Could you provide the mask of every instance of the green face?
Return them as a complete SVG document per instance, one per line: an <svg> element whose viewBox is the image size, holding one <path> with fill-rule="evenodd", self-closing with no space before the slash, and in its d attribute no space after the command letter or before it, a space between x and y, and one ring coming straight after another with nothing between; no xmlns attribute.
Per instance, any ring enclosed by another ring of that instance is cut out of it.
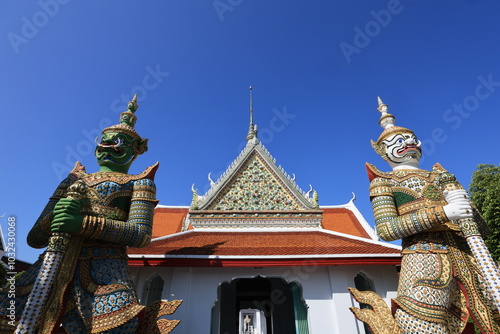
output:
<svg viewBox="0 0 500 334"><path fill-rule="evenodd" d="M126 173L135 157L133 147L135 139L123 133L113 132L102 134L101 140L95 150L95 154L99 166L101 166L101 171L113 171Z"/></svg>

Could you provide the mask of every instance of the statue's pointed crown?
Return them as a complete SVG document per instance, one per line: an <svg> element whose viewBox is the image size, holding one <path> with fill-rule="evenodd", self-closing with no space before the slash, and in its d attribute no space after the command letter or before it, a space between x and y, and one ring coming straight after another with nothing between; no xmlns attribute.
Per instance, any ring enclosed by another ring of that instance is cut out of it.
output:
<svg viewBox="0 0 500 334"><path fill-rule="evenodd" d="M106 128L102 132L103 134L110 132L117 132L124 133L138 140L142 139L139 135L134 128L135 124L136 124L137 118L134 113L138 109L137 98L137 94L135 94L132 100L128 104L127 111L120 113L120 123Z"/></svg>
<svg viewBox="0 0 500 334"><path fill-rule="evenodd" d="M102 131L102 135L103 134L111 132L123 133L135 139L134 147L134 151L136 156L142 154L148 150L148 139L141 138L134 128L138 117L135 116L135 112L138 108L137 99L137 92L127 106L127 111L120 113L120 123L106 128Z"/></svg>
<svg viewBox="0 0 500 334"><path fill-rule="evenodd" d="M413 133L413 131L409 129L395 125L395 118L392 114L388 113L388 105L384 104L381 98L377 96L378 102L378 107L377 109L381 114L379 121L380 126L384 129L378 138L377 142L371 141L372 146L379 155L385 158L385 148L382 144L383 140L392 135L399 133Z"/></svg>

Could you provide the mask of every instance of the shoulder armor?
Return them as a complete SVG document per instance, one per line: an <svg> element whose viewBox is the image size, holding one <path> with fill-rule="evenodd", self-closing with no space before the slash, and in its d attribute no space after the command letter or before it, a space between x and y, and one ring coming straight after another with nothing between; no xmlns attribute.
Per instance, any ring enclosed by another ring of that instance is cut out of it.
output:
<svg viewBox="0 0 500 334"><path fill-rule="evenodd" d="M156 186L153 180L148 178L144 178L142 179L141 179L133 181L134 183L134 189L136 188L143 187L147 188L147 187L156 189Z"/></svg>
<svg viewBox="0 0 500 334"><path fill-rule="evenodd" d="M148 178L142 178L144 179L135 180L134 182L133 189L132 200L142 200L157 203L156 196L156 188L155 184L153 180Z"/></svg>
<svg viewBox="0 0 500 334"><path fill-rule="evenodd" d="M444 168L442 167L440 163L437 163L432 166L432 171L443 173L441 172L449 172Z"/></svg>
<svg viewBox="0 0 500 334"><path fill-rule="evenodd" d="M73 184L76 181L86 175L85 167L78 161L77 161L72 169L66 178L62 180L56 189L53 195L53 198L57 198L57 199L61 198L66 197L67 188Z"/></svg>
<svg viewBox="0 0 500 334"><path fill-rule="evenodd" d="M69 174L68 177L80 178L84 175L86 175L86 171L85 166L82 165L80 161L77 161L72 169Z"/></svg>
<svg viewBox="0 0 500 334"><path fill-rule="evenodd" d="M381 171L376 167L373 164L367 163L365 165L367 172L369 180L371 181L376 178L379 177L388 177L387 174L387 173Z"/></svg>
<svg viewBox="0 0 500 334"><path fill-rule="evenodd" d="M145 169L142 173L135 175L128 174L116 172L99 172L91 174L85 174L84 182L89 186L93 186L104 181L111 181L115 182L119 184L123 184L127 183L131 181L135 181L144 179L148 179L153 180L159 164L158 162L151 166Z"/></svg>
<svg viewBox="0 0 500 334"><path fill-rule="evenodd" d="M389 179L380 177L377 177L372 180L370 184L369 193L370 191L370 197L381 196L393 196L393 194L391 190L391 183Z"/></svg>
<svg viewBox="0 0 500 334"><path fill-rule="evenodd" d="M155 164L147 168L146 169L144 172L138 175L139 176L153 180L154 180L154 178L159 166L159 162L156 162Z"/></svg>

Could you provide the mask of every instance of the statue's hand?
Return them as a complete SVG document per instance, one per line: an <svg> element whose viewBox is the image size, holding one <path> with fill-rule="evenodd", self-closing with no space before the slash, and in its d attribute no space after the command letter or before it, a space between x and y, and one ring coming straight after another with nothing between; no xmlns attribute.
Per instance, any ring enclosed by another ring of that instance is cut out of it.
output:
<svg viewBox="0 0 500 334"><path fill-rule="evenodd" d="M470 200L468 196L466 191L463 189L457 189L455 190L449 191L445 190L443 193L445 200L449 203L461 201L466 201L470 203Z"/></svg>
<svg viewBox="0 0 500 334"><path fill-rule="evenodd" d="M449 204L442 207L448 219L453 220L468 218L473 218L473 211L471 205L470 200L465 190L459 189L460 190L446 191L444 193L445 199Z"/></svg>
<svg viewBox="0 0 500 334"><path fill-rule="evenodd" d="M81 214L82 202L83 201L75 199L69 198L61 198L57 203L54 208L53 213L53 218L51 224L51 231L56 232L75 233L81 230L83 221L83 215Z"/></svg>

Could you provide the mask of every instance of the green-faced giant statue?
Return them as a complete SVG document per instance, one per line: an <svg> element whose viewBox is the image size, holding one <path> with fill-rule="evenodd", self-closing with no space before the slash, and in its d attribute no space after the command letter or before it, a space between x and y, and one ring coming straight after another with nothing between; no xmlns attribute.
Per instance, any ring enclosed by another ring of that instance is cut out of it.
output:
<svg viewBox="0 0 500 334"><path fill-rule="evenodd" d="M128 105L128 110L121 114L119 124L104 129L94 152L100 168L98 172L89 174L79 162L57 188L28 235L28 245L37 248L48 247L39 260L16 281L16 295L14 301L16 305L15 320L8 311L8 306L12 299L0 295L0 333L13 333L17 326L17 333L125 333L158 332L158 328L154 328L139 319L144 319L145 307L140 304L128 271L126 247L143 247L149 244L152 232L153 210L157 203L154 177L158 163L137 175L127 174L132 162L147 149L148 140L141 138L135 129L137 103L136 96Z"/></svg>

